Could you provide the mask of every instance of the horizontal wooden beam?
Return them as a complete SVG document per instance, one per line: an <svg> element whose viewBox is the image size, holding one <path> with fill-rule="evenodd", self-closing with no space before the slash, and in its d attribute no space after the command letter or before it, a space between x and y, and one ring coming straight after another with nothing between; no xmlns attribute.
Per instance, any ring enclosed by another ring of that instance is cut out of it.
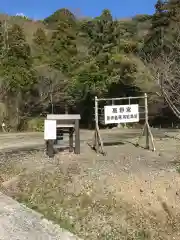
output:
<svg viewBox="0 0 180 240"><path fill-rule="evenodd" d="M142 96L137 96L139 97L128 97L114 98L96 98L96 101L99 101L97 102L102 101L111 101L124 100L139 99L143 99L146 97Z"/></svg>
<svg viewBox="0 0 180 240"><path fill-rule="evenodd" d="M74 128L75 125L73 124L57 124L56 127L59 128Z"/></svg>
<svg viewBox="0 0 180 240"><path fill-rule="evenodd" d="M47 120L80 120L81 118L80 114L47 114Z"/></svg>

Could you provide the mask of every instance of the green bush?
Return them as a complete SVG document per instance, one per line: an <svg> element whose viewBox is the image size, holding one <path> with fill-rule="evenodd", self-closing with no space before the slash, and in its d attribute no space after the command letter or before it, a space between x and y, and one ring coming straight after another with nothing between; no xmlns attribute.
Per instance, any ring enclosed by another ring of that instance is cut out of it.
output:
<svg viewBox="0 0 180 240"><path fill-rule="evenodd" d="M33 119L29 119L27 122L27 130L32 131L43 132L44 130L44 118L31 118Z"/></svg>

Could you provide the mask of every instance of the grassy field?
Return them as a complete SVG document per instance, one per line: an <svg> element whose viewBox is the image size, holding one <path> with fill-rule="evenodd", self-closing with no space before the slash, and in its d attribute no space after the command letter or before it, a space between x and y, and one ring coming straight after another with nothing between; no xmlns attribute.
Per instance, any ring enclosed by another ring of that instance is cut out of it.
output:
<svg viewBox="0 0 180 240"><path fill-rule="evenodd" d="M105 240L109 239L130 240L161 240L180 239L180 177L177 169L179 165L179 143L174 139L156 139L156 146L158 151L155 153L139 148L127 143L114 146L106 146L107 156L103 156L96 154L87 146L83 144L81 156L76 156L67 152L58 154L54 159L48 159L43 152L33 152L9 155L3 155L1 158L2 162L0 171L2 187L2 191L35 210L42 213L47 218L59 224L64 228L74 233L83 239L88 239L93 240L100 239Z"/></svg>

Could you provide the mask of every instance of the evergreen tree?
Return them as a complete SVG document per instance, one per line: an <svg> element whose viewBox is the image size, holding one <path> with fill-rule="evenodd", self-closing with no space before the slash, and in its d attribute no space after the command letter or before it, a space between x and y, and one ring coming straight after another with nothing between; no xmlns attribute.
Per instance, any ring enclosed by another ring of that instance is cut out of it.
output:
<svg viewBox="0 0 180 240"><path fill-rule="evenodd" d="M51 57L52 61L52 65L57 69L68 75L70 73L74 63L76 55L77 55L76 36L76 31L75 24L71 24L69 23L69 19L64 19L59 21L58 26L56 30L53 34L51 40L51 47L52 53Z"/></svg>
<svg viewBox="0 0 180 240"><path fill-rule="evenodd" d="M33 39L33 40L35 44L43 47L43 46L47 44L47 37L44 30L42 28L38 28L34 34Z"/></svg>
<svg viewBox="0 0 180 240"><path fill-rule="evenodd" d="M152 17L151 22L151 27L149 31L149 34L146 36L143 49L143 52L148 55L150 53L153 58L159 55L162 51L166 51L166 43L167 45L166 38L167 34L170 23L169 13L170 12L166 11L166 4L164 1L160 0L158 0L155 6L155 13Z"/></svg>
<svg viewBox="0 0 180 240"><path fill-rule="evenodd" d="M14 24L9 28L7 29L6 48L5 54L1 57L0 73L1 83L1 89L3 89L3 97L8 110L9 123L12 127L16 127L20 124L21 120L21 116L22 116L27 112L29 97L32 90L36 82L36 77L35 73L33 69L33 64L30 47L25 38L23 31L19 25Z"/></svg>
<svg viewBox="0 0 180 240"><path fill-rule="evenodd" d="M33 37L33 45L32 47L33 51L33 55L35 62L36 60L35 65L42 65L43 63L47 63L49 59L49 43L45 32L42 28L38 28L34 34Z"/></svg>
<svg viewBox="0 0 180 240"><path fill-rule="evenodd" d="M8 90L13 92L24 91L28 91L35 82L35 78L33 69L32 68L32 64L33 64L32 60L30 47L26 41L25 36L22 29L21 29L19 25L14 25L9 29L8 33L8 37L7 42L8 48L7 53L2 60L3 75L6 79L5 84L9 85L8 86Z"/></svg>
<svg viewBox="0 0 180 240"><path fill-rule="evenodd" d="M90 47L89 49L89 53L95 56L99 54L101 52L107 52L111 51L111 50L116 43L117 33L115 30L116 30L116 25L109 10L105 9L99 17L95 18L93 22L92 21L93 27L91 34L92 36Z"/></svg>
<svg viewBox="0 0 180 240"><path fill-rule="evenodd" d="M73 13L67 9L65 8L61 8L63 9L60 9L56 11L50 16L48 18L44 19L44 21L51 29L55 29L56 30L59 24L59 21L64 21L68 22L71 26L75 24L76 20L76 19Z"/></svg>

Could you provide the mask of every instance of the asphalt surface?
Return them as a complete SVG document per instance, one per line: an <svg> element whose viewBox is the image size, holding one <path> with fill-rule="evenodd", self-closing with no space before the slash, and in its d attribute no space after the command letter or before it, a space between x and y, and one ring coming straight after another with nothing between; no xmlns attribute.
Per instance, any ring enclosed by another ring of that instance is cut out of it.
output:
<svg viewBox="0 0 180 240"><path fill-rule="evenodd" d="M44 149L45 147L45 143L43 135L43 133L30 133L24 132L26 133L10 133L0 134L0 151L8 151L23 150ZM119 129L115 128L117 129L101 129L100 132L102 138L105 143L109 142L118 141L126 141L139 137L142 131L142 129ZM176 129L158 129L152 128L152 131L154 138L158 138L175 137L180 138L180 131ZM91 142L93 138L93 131L86 130L82 130L81 129L80 134L81 145L84 143ZM64 135L64 138L62 142L62 146L68 146L68 135Z"/></svg>

